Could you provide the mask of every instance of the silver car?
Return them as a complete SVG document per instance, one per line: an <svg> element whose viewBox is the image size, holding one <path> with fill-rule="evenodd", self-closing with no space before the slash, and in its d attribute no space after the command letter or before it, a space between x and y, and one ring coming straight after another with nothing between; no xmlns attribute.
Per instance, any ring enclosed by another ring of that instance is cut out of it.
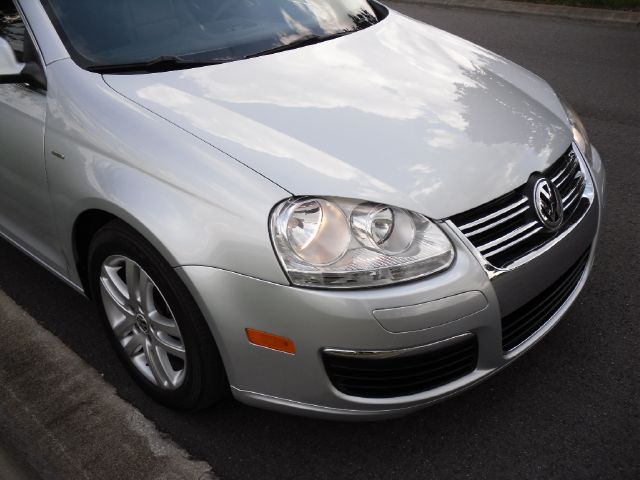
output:
<svg viewBox="0 0 640 480"><path fill-rule="evenodd" d="M138 384L159 402L178 409L205 409L229 393L246 404L295 413L334 418L372 419L404 415L479 383L519 357L553 328L582 291L593 262L603 205L605 175L600 157L575 112L540 78L492 52L398 13L373 0L0 0L0 234L96 303L112 343Z"/></svg>

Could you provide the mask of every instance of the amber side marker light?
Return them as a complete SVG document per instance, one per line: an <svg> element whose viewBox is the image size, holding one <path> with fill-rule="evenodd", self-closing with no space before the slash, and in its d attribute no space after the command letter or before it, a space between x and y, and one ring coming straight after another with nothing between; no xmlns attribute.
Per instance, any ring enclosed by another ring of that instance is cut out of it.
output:
<svg viewBox="0 0 640 480"><path fill-rule="evenodd" d="M249 342L255 345L264 347L290 354L295 354L296 352L294 342L288 338L257 330L247 328L245 330Z"/></svg>

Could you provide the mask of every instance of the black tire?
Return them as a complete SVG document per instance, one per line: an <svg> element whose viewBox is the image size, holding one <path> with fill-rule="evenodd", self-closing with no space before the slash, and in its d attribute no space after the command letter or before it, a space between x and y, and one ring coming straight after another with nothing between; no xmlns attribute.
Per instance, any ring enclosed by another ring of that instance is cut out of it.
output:
<svg viewBox="0 0 640 480"><path fill-rule="evenodd" d="M93 238L89 249L88 274L91 292L108 336L123 363L141 388L150 396L160 403L171 408L190 411L201 410L209 407L229 393L229 387L222 360L211 332L200 310L192 296L175 271L161 255L146 239L123 222L116 220L109 223L98 231ZM113 255L122 255L136 262L152 279L162 293L172 312L180 331L186 352L186 370L184 380L176 390L162 389L147 379L131 362L110 325L104 306L100 289L100 274L103 261Z"/></svg>

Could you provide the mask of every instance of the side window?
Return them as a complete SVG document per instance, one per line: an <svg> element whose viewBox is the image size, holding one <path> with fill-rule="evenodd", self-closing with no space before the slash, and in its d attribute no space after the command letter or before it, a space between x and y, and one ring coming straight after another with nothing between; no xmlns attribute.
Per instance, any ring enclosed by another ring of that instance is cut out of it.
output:
<svg viewBox="0 0 640 480"><path fill-rule="evenodd" d="M12 0L0 0L0 36L9 42L14 51L19 62L24 62L25 40L26 31L25 26Z"/></svg>

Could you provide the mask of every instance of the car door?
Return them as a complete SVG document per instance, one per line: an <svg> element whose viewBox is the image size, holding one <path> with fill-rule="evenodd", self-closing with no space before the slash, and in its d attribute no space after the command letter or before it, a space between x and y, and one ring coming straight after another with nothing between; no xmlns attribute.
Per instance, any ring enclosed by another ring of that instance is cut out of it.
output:
<svg viewBox="0 0 640 480"><path fill-rule="evenodd" d="M0 233L60 273L66 271L56 236L53 211L49 197L44 156L44 141L47 100L45 90L26 83L0 84ZM12 0L0 0L0 36L10 43L19 62L41 62L21 15Z"/></svg>

